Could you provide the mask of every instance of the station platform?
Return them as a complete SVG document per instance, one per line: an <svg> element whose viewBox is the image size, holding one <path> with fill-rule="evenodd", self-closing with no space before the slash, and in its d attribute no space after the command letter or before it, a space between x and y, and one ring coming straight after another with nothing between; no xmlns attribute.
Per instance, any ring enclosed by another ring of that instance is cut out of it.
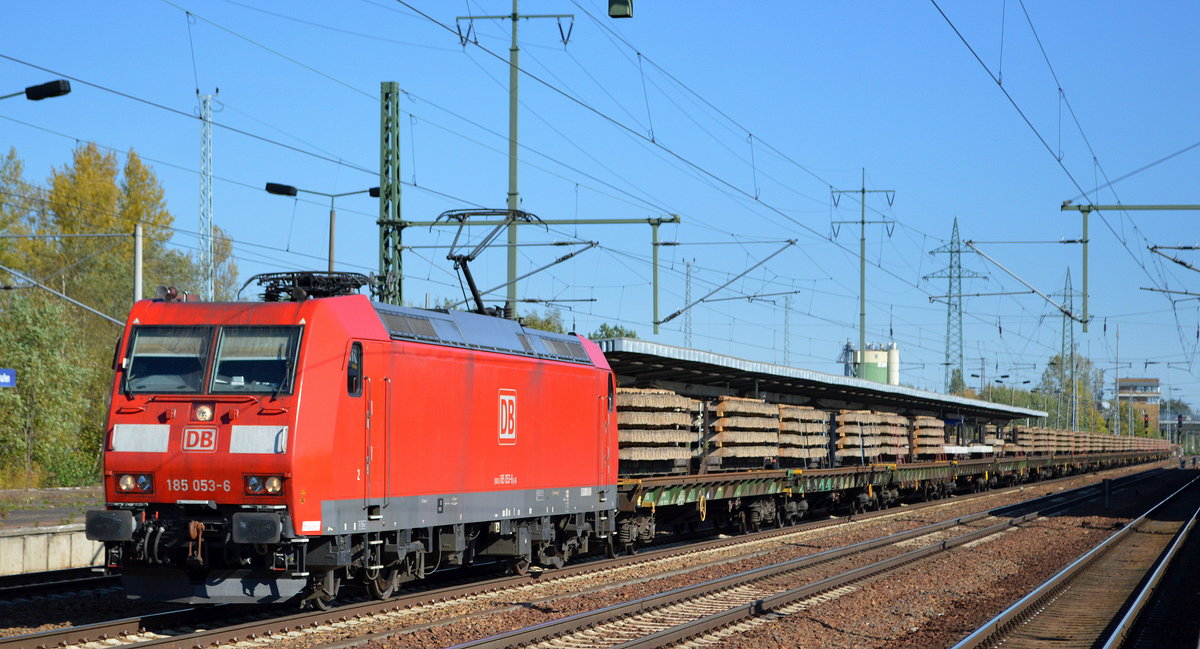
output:
<svg viewBox="0 0 1200 649"><path fill-rule="evenodd" d="M85 539L83 522L85 511L103 507L103 495L99 486L58 489L0 490L0 576L100 565L103 561L103 544Z"/></svg>

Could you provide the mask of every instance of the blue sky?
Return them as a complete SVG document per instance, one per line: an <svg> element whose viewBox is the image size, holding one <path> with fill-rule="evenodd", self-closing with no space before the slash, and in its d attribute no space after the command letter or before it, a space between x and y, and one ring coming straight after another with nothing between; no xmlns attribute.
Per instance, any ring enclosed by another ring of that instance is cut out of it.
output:
<svg viewBox="0 0 1200 649"><path fill-rule="evenodd" d="M946 256L928 253L944 244L957 217L961 235L1036 289L1060 302L1069 269L1081 309L1081 246L1041 242L1080 238L1080 216L1059 209L1063 201L1138 204L1200 203L1196 181L1200 155L1195 76L1200 46L1194 36L1200 7L1191 1L1139 5L1119 2L706 3L639 0L633 20L611 20L599 0L524 0L522 14L573 14L574 18L521 20L521 208L544 218L654 218L679 213L683 223L661 227L661 268L661 317L688 302L700 298L795 239L795 244L712 297L790 294L702 303L689 312L692 347L835 373L841 344L858 338L858 230L859 204L849 195L834 205L830 190L866 187L896 192L869 196L868 227L867 340L900 345L904 384L941 390L946 327L945 280L922 279L946 266ZM507 20L456 21L456 16L509 14L510 1L412 2L357 0L336 3L145 0L137 2L59 2L51 14L35 3L10 3L0 10L7 36L0 46L0 95L62 75L76 79L71 96L34 103L15 98L0 103L0 146L15 146L34 182L68 160L77 140L137 152L154 165L179 228L173 243L186 251L197 247L200 131L196 93L218 90L213 137L214 220L232 235L243 281L254 273L326 266L328 201L319 197L281 198L261 190L268 180L335 194L374 187L379 156L379 83L396 80L402 87L403 219L430 220L449 208L503 208L507 189ZM1200 292L1200 275L1148 251L1146 247L1200 244L1195 212L1111 212L1091 217L1090 332L1074 331L1080 351L1110 373L1161 378L1164 393L1200 405L1200 302L1141 288ZM520 283L520 298L558 300L568 326L586 334L603 322L617 322L661 343L685 344L684 315L652 334L650 228L644 225L523 227L519 260L521 273L542 267L572 248L554 242L597 241L599 246ZM1040 296L1029 294L965 298L964 344L967 372L1036 382L1061 343L1062 316ZM463 295L446 255L453 229L410 228L404 233L405 297L415 305ZM337 268L368 273L378 267L377 205L364 195L338 199ZM963 266L989 279L964 281L964 293L1025 292L1021 283L978 255L966 254ZM503 283L505 250L494 246L472 267L483 288ZM1087 192L1182 150L1178 155L1097 191ZM464 47L455 32L459 24L479 40ZM1200 266L1200 252L1168 251Z"/></svg>

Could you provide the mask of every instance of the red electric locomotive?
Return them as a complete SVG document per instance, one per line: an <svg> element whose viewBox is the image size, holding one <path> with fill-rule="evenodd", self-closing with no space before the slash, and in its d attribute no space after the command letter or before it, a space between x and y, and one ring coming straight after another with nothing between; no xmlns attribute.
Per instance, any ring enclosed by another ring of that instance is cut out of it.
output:
<svg viewBox="0 0 1200 649"><path fill-rule="evenodd" d="M345 290L345 274L301 273L264 277L266 302L204 303L162 299L140 301L133 308L118 349L104 463L106 510L87 512L87 537L106 543L106 565L119 572L130 597L186 602L271 602L298 599L325 607L346 579L362 584L376 597L387 597L401 581L424 577L440 567L504 561L519 572L533 563L554 566L592 546L611 548L615 530L617 443L613 374L598 347L586 338L527 329L515 321L464 312L415 309L379 304Z"/></svg>

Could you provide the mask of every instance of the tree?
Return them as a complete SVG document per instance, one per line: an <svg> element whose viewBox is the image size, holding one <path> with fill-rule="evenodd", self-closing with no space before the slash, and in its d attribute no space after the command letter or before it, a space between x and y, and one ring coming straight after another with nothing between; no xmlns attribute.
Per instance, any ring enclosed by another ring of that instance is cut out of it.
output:
<svg viewBox="0 0 1200 649"><path fill-rule="evenodd" d="M38 190L23 180L23 162L17 157L15 149L10 148L9 152L0 162L0 232L10 235L22 235L30 233L36 218L36 212L39 196ZM25 266L29 242L18 239L10 239L4 246L0 246L0 265L12 268Z"/></svg>
<svg viewBox="0 0 1200 649"><path fill-rule="evenodd" d="M1181 415L1186 418L1189 418L1194 414L1189 404L1179 399L1167 399L1162 402L1161 410L1164 414L1168 414L1172 416L1176 416Z"/></svg>
<svg viewBox="0 0 1200 649"><path fill-rule="evenodd" d="M214 280L215 290L215 299L219 301L233 301L239 288L237 283L238 277L237 267L233 257L233 241L224 230L213 224L212 229L213 251L215 274Z"/></svg>
<svg viewBox="0 0 1200 649"><path fill-rule="evenodd" d="M588 338L595 340L606 338L631 338L635 339L638 337L636 331L616 324L602 323L597 330L589 334Z"/></svg>
<svg viewBox="0 0 1200 649"><path fill-rule="evenodd" d="M0 160L0 229L7 233L40 235L0 247L0 262L116 319L124 319L133 301L133 234L135 223L143 225L144 295L152 297L156 284L171 285L185 291L198 292L202 275L192 256L169 247L174 217L168 212L163 191L152 170L132 151L122 161L91 143L77 146L69 163L52 170L44 190L23 181L23 167L14 150ZM0 474L15 469L30 475L44 475L53 484L74 483L96 474L98 444L102 434L112 378L109 364L120 328L111 322L32 287L0 302L0 332L7 337L0 347L0 366L18 368L20 381L30 392L2 391L0 407ZM218 228L214 228L217 298L232 298L237 290L231 240ZM45 332L30 331L28 323L42 320ZM115 237L63 237L69 234L109 234ZM66 376L59 371L63 366L74 370Z"/></svg>
<svg viewBox="0 0 1200 649"><path fill-rule="evenodd" d="M1069 353L1065 359L1060 355L1051 356L1037 390L1046 398L1050 424L1057 428L1070 428L1073 415L1079 430L1107 432L1108 428L1105 418L1099 409L1104 381L1104 371L1096 369L1089 359L1077 353Z"/></svg>
<svg viewBox="0 0 1200 649"><path fill-rule="evenodd" d="M545 310L544 314L539 314L535 311L532 311L528 314L522 317L521 322L526 327L559 333L566 333L561 312L553 308Z"/></svg>
<svg viewBox="0 0 1200 649"><path fill-rule="evenodd" d="M17 372L17 387L0 390L0 466L17 475L17 482L27 486L38 483L40 476L53 485L74 485L88 482L95 474L102 428L87 425L92 404L81 397L99 376L95 364L75 338L78 334L65 303L44 292L27 289L6 295L0 301L0 362Z"/></svg>
<svg viewBox="0 0 1200 649"><path fill-rule="evenodd" d="M951 376L949 389L949 393L955 395L963 395L967 392L967 387L964 379L962 370L958 368L953 368L951 372Z"/></svg>

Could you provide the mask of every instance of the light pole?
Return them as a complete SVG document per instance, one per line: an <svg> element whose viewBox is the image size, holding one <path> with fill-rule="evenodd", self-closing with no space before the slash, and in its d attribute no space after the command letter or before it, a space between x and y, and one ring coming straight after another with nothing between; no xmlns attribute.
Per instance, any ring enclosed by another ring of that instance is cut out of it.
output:
<svg viewBox="0 0 1200 649"><path fill-rule="evenodd" d="M994 379L994 382L1003 386L1006 386L1010 395L1010 406L1015 406L1015 392L1017 385L1022 385L1029 384L1031 380L1017 381L1009 383L1002 379L1008 378L1009 375L1001 375L1001 378Z"/></svg>
<svg viewBox="0 0 1200 649"><path fill-rule="evenodd" d="M336 198L356 194L367 193L372 197L379 197L380 193L379 187L373 187L369 189L333 194L311 190L301 189L289 185L268 182L265 186L266 191L271 194L285 196L296 197L298 192L306 193L323 196L330 198L329 232L328 243L328 271L333 273L335 258L335 223L336 219L335 202Z"/></svg>
<svg viewBox="0 0 1200 649"><path fill-rule="evenodd" d="M27 99L33 101L38 101L47 98L62 96L68 94L71 90L70 81L63 79L53 81L33 86L27 87L22 91L6 95L0 96L0 100L18 96L24 94Z"/></svg>

